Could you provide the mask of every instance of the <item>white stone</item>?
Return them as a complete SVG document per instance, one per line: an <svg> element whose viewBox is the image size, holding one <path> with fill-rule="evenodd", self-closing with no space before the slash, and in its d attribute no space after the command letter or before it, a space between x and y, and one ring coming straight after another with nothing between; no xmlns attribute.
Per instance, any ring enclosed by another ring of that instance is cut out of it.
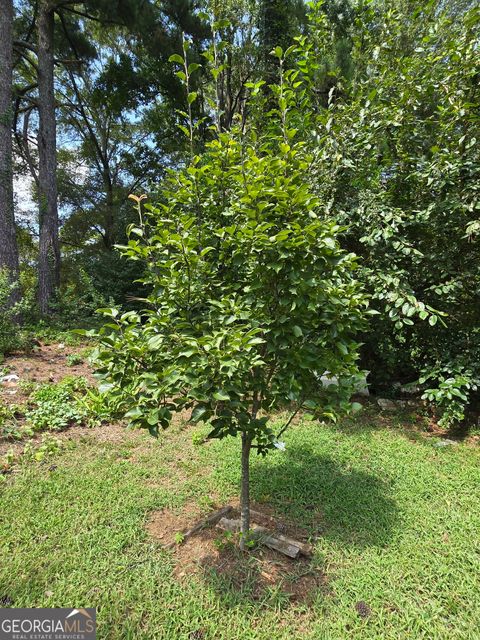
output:
<svg viewBox="0 0 480 640"><path fill-rule="evenodd" d="M9 374L0 378L0 383L8 385L15 384L20 380L19 376L15 374Z"/></svg>
<svg viewBox="0 0 480 640"><path fill-rule="evenodd" d="M369 392L367 380L367 376L365 374L354 387L354 393L361 395L368 396ZM320 378L323 387L327 388L332 385L337 385L339 384L337 376L332 375L326 370Z"/></svg>

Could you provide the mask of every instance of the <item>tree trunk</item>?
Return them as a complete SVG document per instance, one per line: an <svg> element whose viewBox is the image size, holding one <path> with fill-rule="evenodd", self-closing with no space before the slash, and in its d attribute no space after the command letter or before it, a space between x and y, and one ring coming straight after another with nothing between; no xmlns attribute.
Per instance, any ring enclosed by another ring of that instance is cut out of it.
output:
<svg viewBox="0 0 480 640"><path fill-rule="evenodd" d="M39 222L40 232L38 269L39 273L39 290L38 294L40 313L45 314L50 313L52 300L60 281L60 269L59 228L57 200L56 120L54 86L54 12L49 0L40 0L37 19L38 41L38 91L39 121L38 142L39 164Z"/></svg>
<svg viewBox="0 0 480 640"><path fill-rule="evenodd" d="M105 231L104 240L105 247L108 251L112 251L115 243L114 234L114 206L113 187L112 182L109 176L105 179L106 197L104 223L104 227Z"/></svg>
<svg viewBox="0 0 480 640"><path fill-rule="evenodd" d="M250 529L250 506L249 483L249 462L251 447L251 437L246 433L242 432L241 480L241 531L240 548L244 551Z"/></svg>
<svg viewBox="0 0 480 640"><path fill-rule="evenodd" d="M18 280L19 270L18 248L17 247L14 216L13 188L12 147L12 118L13 114L12 95L13 32L13 0L0 0L0 268L7 268L13 281ZM9 302L13 305L19 298L19 289L16 287Z"/></svg>

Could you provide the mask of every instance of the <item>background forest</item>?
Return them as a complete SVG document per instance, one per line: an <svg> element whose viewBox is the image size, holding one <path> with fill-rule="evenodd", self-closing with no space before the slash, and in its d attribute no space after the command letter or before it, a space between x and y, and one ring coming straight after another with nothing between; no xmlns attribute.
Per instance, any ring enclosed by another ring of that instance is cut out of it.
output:
<svg viewBox="0 0 480 640"><path fill-rule="evenodd" d="M126 228L139 218L128 194L145 194L155 204L169 171L188 164L193 154L202 154L213 137L246 121L261 134L268 127L269 113L278 108L279 59L297 72L301 89L294 96L294 129L309 156L303 173L321 208L323 220L343 228L338 238L343 249L358 256L358 277L374 311L361 336L361 365L373 389L394 396L400 384L421 384L425 397L435 403L446 426L474 415L480 378L480 347L479 56L480 10L476 2L457 0L358 0L330 0L307 3L297 0L131 0L79 2L68 0L0 0L0 263L4 268L0 286L0 351L5 353L28 345L33 325L72 327L94 325L96 308L115 305L134 310L145 293L136 280L144 275L144 260L129 261L114 248L127 242ZM252 103L253 93L262 98Z"/></svg>

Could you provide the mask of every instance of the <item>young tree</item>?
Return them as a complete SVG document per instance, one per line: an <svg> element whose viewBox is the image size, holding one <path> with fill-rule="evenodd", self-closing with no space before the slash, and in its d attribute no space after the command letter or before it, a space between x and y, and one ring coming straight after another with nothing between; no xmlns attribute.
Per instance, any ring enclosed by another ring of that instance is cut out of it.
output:
<svg viewBox="0 0 480 640"><path fill-rule="evenodd" d="M12 280L17 280L19 271L18 252L15 229L13 191L12 150L12 110L13 106L12 99L13 34L13 0L0 0L0 269L6 268L9 272ZM10 297L13 304L18 298L18 289L15 289Z"/></svg>
<svg viewBox="0 0 480 640"><path fill-rule="evenodd" d="M362 324L367 303L354 278L355 256L341 250L338 240L339 226L324 215L322 204L310 191L304 175L311 159L291 123L298 118L295 107L302 90L296 83L297 72L288 71L274 89L279 108L270 113L264 133L243 124L221 133L219 125L203 156L193 155L187 167L171 172L158 206L143 205L143 198L135 196L140 222L129 230L130 240L123 252L132 259L145 262L146 309L139 313L107 309L103 311L110 320L100 332L99 369L111 394L118 397L132 423L157 436L161 428L167 428L174 412L191 408L191 420L210 423L210 438L241 435L241 541L244 546L249 527L249 462L252 449L263 456L274 447L284 447L278 440L297 412L307 407L321 416L333 416L338 405L349 408L350 383L357 372L357 347L354 336ZM292 416L276 434L269 421L273 410L290 407ZM340 379L340 385L323 388L320 377L326 370ZM187 84L194 69L183 57L175 55ZM189 139L199 124L193 122L184 131ZM264 100L258 84L252 89L256 100ZM284 53L277 47L280 66L284 64ZM188 92L190 104L198 98L194 92Z"/></svg>

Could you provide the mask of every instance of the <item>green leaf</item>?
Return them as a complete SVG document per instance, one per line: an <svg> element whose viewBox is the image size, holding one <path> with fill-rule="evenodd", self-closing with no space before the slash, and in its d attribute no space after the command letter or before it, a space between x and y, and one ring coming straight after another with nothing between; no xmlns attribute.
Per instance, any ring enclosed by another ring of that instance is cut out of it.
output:
<svg viewBox="0 0 480 640"><path fill-rule="evenodd" d="M296 337L300 337L303 336L303 332L301 328L297 325L294 325L292 328L293 332Z"/></svg>
<svg viewBox="0 0 480 640"><path fill-rule="evenodd" d="M188 74L190 75L200 68L201 68L201 65L197 63L192 63L188 65Z"/></svg>
<svg viewBox="0 0 480 640"><path fill-rule="evenodd" d="M149 338L149 339L147 343L149 349L153 351L155 351L159 349L162 345L164 341L164 336L162 335L156 335Z"/></svg>
<svg viewBox="0 0 480 640"><path fill-rule="evenodd" d="M172 63L174 62L179 64L184 65L184 59L178 54L172 54L169 58L169 62Z"/></svg>
<svg viewBox="0 0 480 640"><path fill-rule="evenodd" d="M192 412L191 417L192 418L190 418L192 422L196 422L200 421L207 411L206 407L201 405L197 405Z"/></svg>
<svg viewBox="0 0 480 640"><path fill-rule="evenodd" d="M216 400L221 401L226 401L230 400L230 396L226 393L222 391L218 391L213 394L213 398Z"/></svg>
<svg viewBox="0 0 480 640"><path fill-rule="evenodd" d="M131 418L135 419L140 417L144 414L140 407L134 407L126 413L125 412L125 417L127 418Z"/></svg>
<svg viewBox="0 0 480 640"><path fill-rule="evenodd" d="M343 355L347 355L348 353L348 348L345 343L342 342L338 342L336 346L337 346L337 348Z"/></svg>

